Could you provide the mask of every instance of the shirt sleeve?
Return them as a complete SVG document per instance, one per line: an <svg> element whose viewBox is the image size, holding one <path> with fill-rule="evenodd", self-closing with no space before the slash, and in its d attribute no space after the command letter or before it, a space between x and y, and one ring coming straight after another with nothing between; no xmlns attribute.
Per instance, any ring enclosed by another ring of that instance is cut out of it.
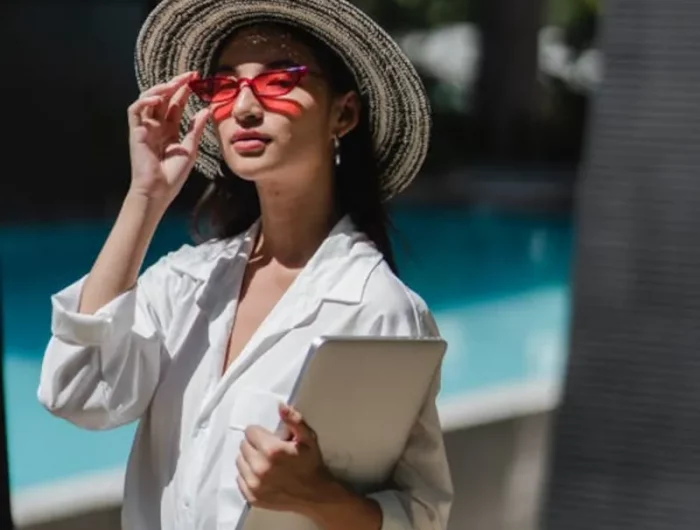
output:
<svg viewBox="0 0 700 530"><path fill-rule="evenodd" d="M86 276L52 296L52 333L43 358L37 399L52 413L84 428L97 430L113 428L136 420L145 412L157 386L167 353L164 349L164 339L173 291L182 280L169 269L166 256L142 273L135 286L90 315L77 312Z"/></svg>
<svg viewBox="0 0 700 530"><path fill-rule="evenodd" d="M393 489L383 490L368 496L378 502L383 514L382 530L446 530L453 497L453 488L443 442L443 437L435 402L440 377L436 377L433 389L411 434L405 450L395 470L393 477Z"/></svg>
<svg viewBox="0 0 700 530"><path fill-rule="evenodd" d="M445 449L442 428L439 420L436 401L440 388L440 370L434 376L430 391L419 416L411 431L406 447L394 471L391 488L368 495L381 507L383 517L382 530L446 530L453 497L453 486ZM406 289L403 296L397 296L395 288L390 293L380 284L375 285L369 284L375 296L381 303L373 305L372 312L376 314L372 334L384 336L439 337L439 332L436 322L425 304L418 296Z"/></svg>

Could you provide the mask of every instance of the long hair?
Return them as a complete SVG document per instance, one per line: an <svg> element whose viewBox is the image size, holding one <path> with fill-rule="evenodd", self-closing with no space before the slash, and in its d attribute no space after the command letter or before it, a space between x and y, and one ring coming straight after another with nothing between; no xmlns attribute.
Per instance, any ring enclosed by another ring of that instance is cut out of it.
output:
<svg viewBox="0 0 700 530"><path fill-rule="evenodd" d="M386 207L383 201L378 168L374 151L367 106L363 103L358 125L344 137L341 148L342 162L335 170L335 205L339 214L348 215L358 229L367 235L377 247L392 270L398 273L389 235L391 225ZM235 236L248 229L260 216L260 205L255 183L238 178L222 160L221 165L222 176L212 181L196 205L193 213L191 226L194 238L199 241L209 238L225 239ZM343 94L354 90L359 94L354 78L341 59L327 46L305 31L284 25L284 30L296 40L306 45L313 53L334 94ZM214 55L217 59L220 52Z"/></svg>

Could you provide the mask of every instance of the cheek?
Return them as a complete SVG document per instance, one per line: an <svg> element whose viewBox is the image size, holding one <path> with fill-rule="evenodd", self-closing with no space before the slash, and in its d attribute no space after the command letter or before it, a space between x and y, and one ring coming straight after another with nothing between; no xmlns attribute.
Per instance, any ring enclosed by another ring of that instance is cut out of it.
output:
<svg viewBox="0 0 700 530"><path fill-rule="evenodd" d="M300 116L296 119L289 120L289 130L291 137L289 140L295 152L304 153L304 156L315 156L323 150L326 144L330 145L329 124L329 120L327 115L323 110L315 106L303 108Z"/></svg>
<svg viewBox="0 0 700 530"><path fill-rule="evenodd" d="M299 119L304 113L304 109L300 104L292 100L274 99L263 99L262 102L266 110L272 112L284 115L291 119Z"/></svg>
<svg viewBox="0 0 700 530"><path fill-rule="evenodd" d="M231 116L233 108L234 102L231 102L216 106L212 108L212 118L217 125L226 119Z"/></svg>

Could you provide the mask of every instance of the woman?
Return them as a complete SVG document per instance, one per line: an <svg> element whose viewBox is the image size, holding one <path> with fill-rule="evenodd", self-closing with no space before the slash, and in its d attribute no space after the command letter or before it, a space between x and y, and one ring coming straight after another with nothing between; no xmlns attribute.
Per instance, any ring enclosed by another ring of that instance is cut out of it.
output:
<svg viewBox="0 0 700 530"><path fill-rule="evenodd" d="M324 464L314 433L297 411L279 403L289 396L309 344L320 335L434 336L438 332L424 302L395 277L383 203L410 183L425 156L429 126L428 105L414 69L393 41L365 15L344 0L165 0L147 19L137 42L137 76L144 91L128 110L132 180L116 223L88 276L53 296L52 336L43 363L38 399L53 413L87 429L105 429L140 421L128 465L122 518L124 529L235 528L244 515L247 502L269 514L267 527L342 529L444 529L453 495L435 404L439 375L389 485L341 484ZM206 220L211 239L169 254L138 276L144 256L157 224L195 166L213 182L198 207L198 228ZM289 436L273 434L280 417Z"/></svg>

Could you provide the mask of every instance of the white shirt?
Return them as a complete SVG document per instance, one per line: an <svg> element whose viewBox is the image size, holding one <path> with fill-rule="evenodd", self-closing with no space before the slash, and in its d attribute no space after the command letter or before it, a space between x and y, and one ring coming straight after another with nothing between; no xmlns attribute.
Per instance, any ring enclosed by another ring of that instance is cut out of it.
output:
<svg viewBox="0 0 700 530"><path fill-rule="evenodd" d="M124 530L235 530L246 503L237 485L236 457L246 424L254 423L273 431L278 419L277 402L289 396L311 342L320 335L437 336L437 329L425 303L396 277L373 244L345 218L338 223L223 376L221 374L241 282L260 224L236 238L183 247L163 257L140 276L136 286L91 315L77 313L84 278L52 297L52 335L45 354L38 392L39 401L54 414L86 429L109 429L138 420L139 424L127 467L122 520ZM452 488L435 401L440 383L438 376L392 478L391 490L378 487L366 494L378 502L383 512L383 530L445 530L452 498ZM310 521L285 513L284 530L316 528Z"/></svg>

